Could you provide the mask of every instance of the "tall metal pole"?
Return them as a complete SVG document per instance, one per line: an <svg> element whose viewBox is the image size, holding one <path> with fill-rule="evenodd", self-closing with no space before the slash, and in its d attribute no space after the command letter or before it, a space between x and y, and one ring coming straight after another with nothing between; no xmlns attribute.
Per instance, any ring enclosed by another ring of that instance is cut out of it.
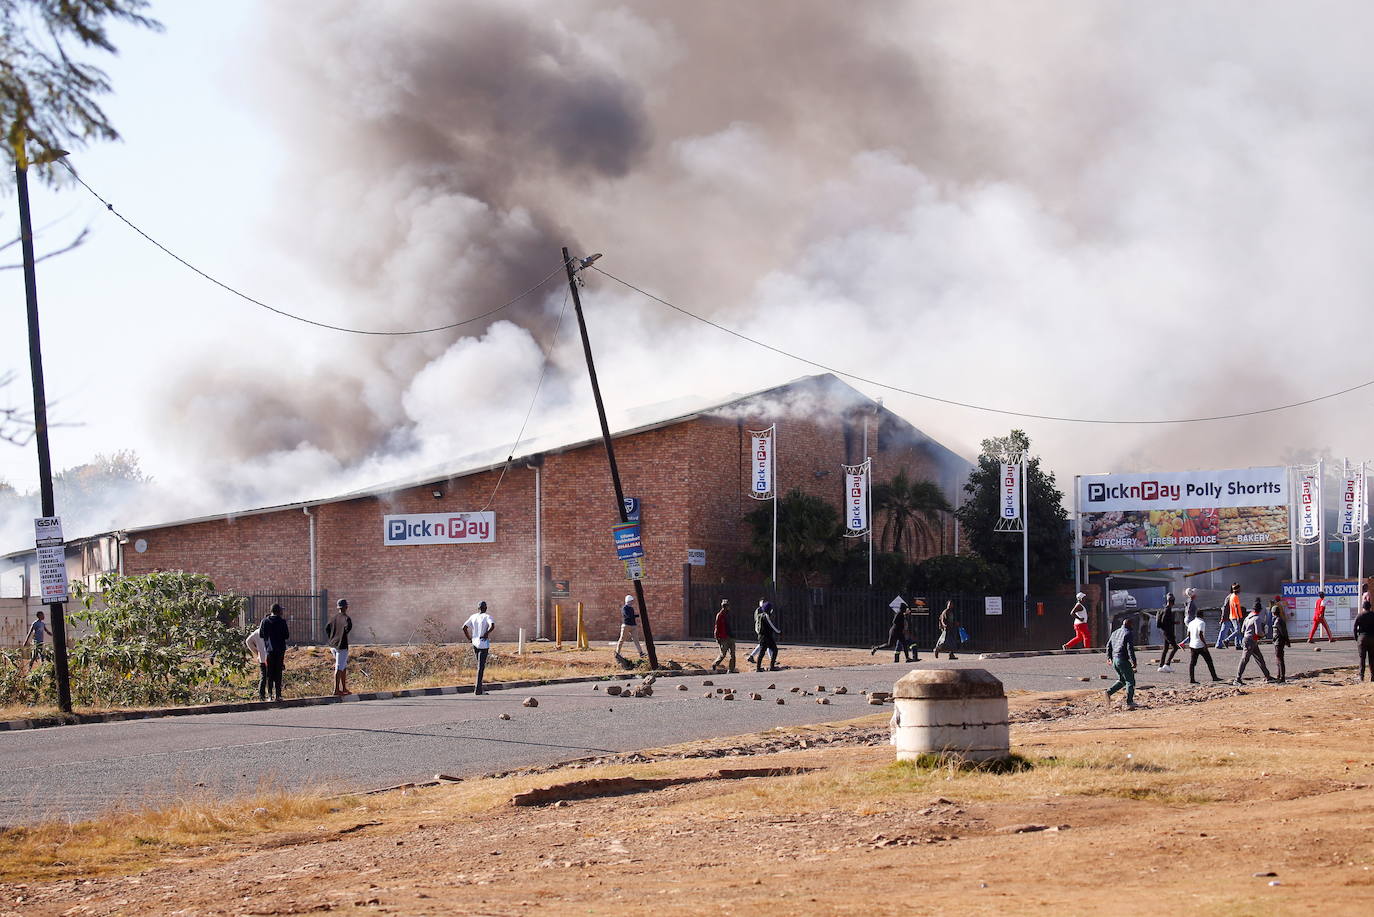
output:
<svg viewBox="0 0 1374 917"><path fill-rule="evenodd" d="M1324 502L1324 459L1319 459L1317 465L1317 494L1321 497L1316 508L1318 535L1317 541L1318 553L1318 580L1319 590L1324 590L1326 573L1326 557L1327 553Z"/></svg>
<svg viewBox="0 0 1374 917"><path fill-rule="evenodd" d="M772 594L775 600L778 594L777 569L777 555L778 505L780 489L778 476L777 455L778 432L776 421L772 427L769 460L773 493L772 498Z"/></svg>
<svg viewBox="0 0 1374 917"><path fill-rule="evenodd" d="M567 248L563 247L562 252L582 341L595 403L599 419L617 504L617 513L622 524L628 521L623 490L595 368L586 325L581 305L573 261ZM632 581L639 608L650 667L657 670L658 664L650 620L641 580Z"/></svg>
<svg viewBox="0 0 1374 917"><path fill-rule="evenodd" d="M1028 555L1029 503L1029 484L1027 476L1027 454L1023 452L1021 458L1021 472L1023 539L1023 629L1028 629L1029 588L1028 584L1029 576Z"/></svg>
<svg viewBox="0 0 1374 917"><path fill-rule="evenodd" d="M26 297L29 348L34 404L34 426L38 457L42 515L49 518L56 515L50 455L36 285L36 274L27 177L28 162L22 143L16 146L16 177L20 222L22 255ZM64 712L72 712L63 602L49 604L59 708Z"/></svg>
<svg viewBox="0 0 1374 917"><path fill-rule="evenodd" d="M1349 580L1349 553L1350 537L1342 533L1342 548L1343 560L1342 579ZM1343 459L1341 490L1344 495L1346 485L1350 478L1350 465L1348 457Z"/></svg>
<svg viewBox="0 0 1374 917"><path fill-rule="evenodd" d="M1368 510L1367 477L1367 462L1361 461L1359 468L1359 485L1357 489L1357 498L1359 502L1359 523L1356 527L1358 538L1357 558L1358 578L1359 585L1357 591L1360 597L1357 601L1357 614L1362 611L1363 594L1365 590L1365 571L1364 562L1366 525Z"/></svg>

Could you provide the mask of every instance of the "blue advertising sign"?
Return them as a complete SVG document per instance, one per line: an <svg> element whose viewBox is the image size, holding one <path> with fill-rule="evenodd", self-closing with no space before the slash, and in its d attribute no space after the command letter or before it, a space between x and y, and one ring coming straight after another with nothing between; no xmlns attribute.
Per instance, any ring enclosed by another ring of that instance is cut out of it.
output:
<svg viewBox="0 0 1374 917"><path fill-rule="evenodd" d="M640 509L641 507L639 498L627 496L623 498L624 508L627 522L637 523L641 521L640 516Z"/></svg>
<svg viewBox="0 0 1374 917"><path fill-rule="evenodd" d="M644 556L639 523L624 523L613 526L614 539L617 556L619 560L628 560Z"/></svg>

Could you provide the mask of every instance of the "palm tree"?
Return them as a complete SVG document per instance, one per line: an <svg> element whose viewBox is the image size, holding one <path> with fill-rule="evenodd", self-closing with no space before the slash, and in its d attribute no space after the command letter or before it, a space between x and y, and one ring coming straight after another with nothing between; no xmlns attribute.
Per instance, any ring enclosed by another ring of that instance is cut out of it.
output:
<svg viewBox="0 0 1374 917"><path fill-rule="evenodd" d="M905 467L889 481L874 486L873 499L875 510L884 517L879 543L892 552L910 554L918 550L922 535L927 543L932 543L937 537L941 514L952 512L952 507L940 488L934 482L924 479L912 480Z"/></svg>

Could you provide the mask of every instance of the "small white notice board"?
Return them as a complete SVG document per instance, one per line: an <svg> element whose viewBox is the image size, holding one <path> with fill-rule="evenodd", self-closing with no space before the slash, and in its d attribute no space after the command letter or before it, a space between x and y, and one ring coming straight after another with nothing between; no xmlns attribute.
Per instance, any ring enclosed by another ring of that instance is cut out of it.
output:
<svg viewBox="0 0 1374 917"><path fill-rule="evenodd" d="M35 541L37 552L41 597L43 604L69 601L68 583L64 544L60 517L40 517L35 519Z"/></svg>
<svg viewBox="0 0 1374 917"><path fill-rule="evenodd" d="M1003 600L1001 596L987 596L985 599L985 615L997 615L999 616L1003 614Z"/></svg>

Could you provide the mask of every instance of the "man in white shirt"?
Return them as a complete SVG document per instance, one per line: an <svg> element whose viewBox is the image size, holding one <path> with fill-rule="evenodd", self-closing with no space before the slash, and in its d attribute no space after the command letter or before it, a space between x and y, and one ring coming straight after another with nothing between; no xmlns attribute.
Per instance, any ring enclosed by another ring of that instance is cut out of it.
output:
<svg viewBox="0 0 1374 917"><path fill-rule="evenodd" d="M495 626L492 616L487 613L487 603L482 601L478 603L477 611L467 619L462 628L466 638L471 641L477 661L475 695L484 694L483 687L484 671L490 647L490 636Z"/></svg>

